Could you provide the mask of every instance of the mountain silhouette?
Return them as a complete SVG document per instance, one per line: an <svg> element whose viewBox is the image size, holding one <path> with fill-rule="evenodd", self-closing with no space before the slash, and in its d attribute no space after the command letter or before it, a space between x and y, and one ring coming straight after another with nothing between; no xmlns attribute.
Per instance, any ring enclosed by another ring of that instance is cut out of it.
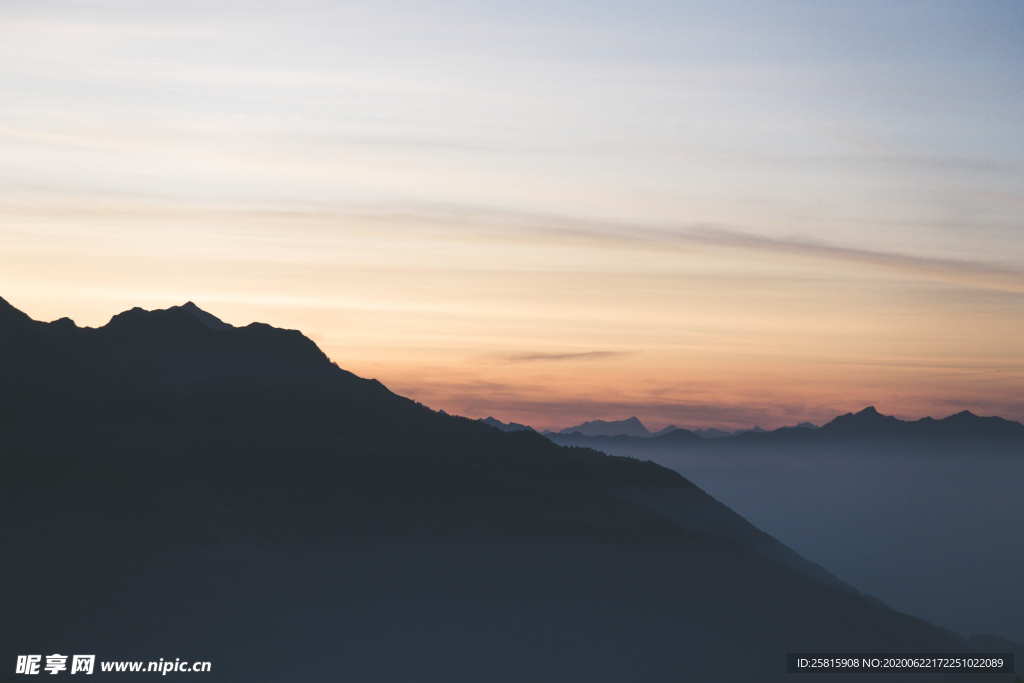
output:
<svg viewBox="0 0 1024 683"><path fill-rule="evenodd" d="M478 420L482 423L506 432L523 431L536 431L530 426L514 422L506 423L491 416Z"/></svg>
<svg viewBox="0 0 1024 683"><path fill-rule="evenodd" d="M3 301L0 305L1 508L5 521L5 618L0 633L10 653L75 651L84 644L111 657L149 659L168 655L214 660L219 680L419 680L758 681L787 680L780 663L790 650L968 651L968 641L868 598L758 529L677 473L652 463L557 445L530 430L504 431L475 420L442 414L337 367L303 334L262 324L231 326L191 304L153 311L130 309L99 328L81 328L69 320L35 322ZM683 429L650 440L700 440Z"/></svg>
<svg viewBox="0 0 1024 683"><path fill-rule="evenodd" d="M832 434L862 435L873 434L895 434L903 427L903 422L894 417L880 414L874 406L869 406L856 413L849 413L837 417L824 425L825 433Z"/></svg>
<svg viewBox="0 0 1024 683"><path fill-rule="evenodd" d="M990 438L1024 438L1024 425L998 417L980 417L966 410L941 419L926 417L912 421L907 421L879 413L872 405L856 413L848 413L835 418L821 428L821 433L827 436L840 435L850 437L870 437L885 436L907 438L979 437Z"/></svg>
<svg viewBox="0 0 1024 683"><path fill-rule="evenodd" d="M20 326L29 325L33 322L28 315L17 309L0 296L0 325L4 325L0 330L0 334L11 334L18 330Z"/></svg>
<svg viewBox="0 0 1024 683"><path fill-rule="evenodd" d="M651 433L650 436L659 437L678 430L686 431L705 439L716 439L729 437L747 433L763 433L768 431L756 426L751 428L732 431L723 430L715 428L707 428L685 429L673 424ZM792 427L785 427L781 429L817 429L818 425L808 422L802 422ZM557 433L545 433L549 435L558 434L567 436L580 431L574 428L570 428ZM614 434L611 436L629 436L624 434Z"/></svg>
<svg viewBox="0 0 1024 683"><path fill-rule="evenodd" d="M586 422L560 430L559 434L580 434L584 436L617 436L650 437L651 433L636 416L621 420L606 421L598 419Z"/></svg>
<svg viewBox="0 0 1024 683"><path fill-rule="evenodd" d="M179 307L172 307L170 310L175 310L178 308L183 312L190 314L206 326L212 329L226 329L232 327L215 316L201 309L190 301Z"/></svg>
<svg viewBox="0 0 1024 683"><path fill-rule="evenodd" d="M840 415L820 427L808 422L768 431L757 427L730 433L712 429L684 430L676 428L663 430L652 438L621 435L613 437L589 436L578 431L553 433L545 432L545 436L560 444L593 448L604 451L628 449L632 455L662 451L688 445L695 448L711 446L689 437L695 436L706 441L721 441L720 446L729 447L742 443L767 444L779 442L834 443L869 440L904 441L908 440L926 444L931 440L937 444L942 440L1008 440L1024 439L1024 424L994 416L980 417L969 411L964 411L939 419L928 417L910 421L882 414L872 405L856 413ZM677 433L674 439L665 438Z"/></svg>

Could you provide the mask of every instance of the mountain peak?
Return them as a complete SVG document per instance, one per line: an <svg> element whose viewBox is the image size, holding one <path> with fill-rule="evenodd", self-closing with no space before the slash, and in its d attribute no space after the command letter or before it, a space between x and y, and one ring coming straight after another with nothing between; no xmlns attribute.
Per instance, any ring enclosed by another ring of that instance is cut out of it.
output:
<svg viewBox="0 0 1024 683"><path fill-rule="evenodd" d="M897 420L895 417L879 412L874 405L869 405L855 413L848 413L842 417L849 417L854 418L863 423L868 422L887 422Z"/></svg>
<svg viewBox="0 0 1024 683"><path fill-rule="evenodd" d="M892 430L904 422L894 417L882 414L873 406L868 406L856 413L846 413L835 418L822 428L828 431L838 433L859 434L875 433Z"/></svg>
<svg viewBox="0 0 1024 683"><path fill-rule="evenodd" d="M107 378L118 383L127 392L146 383L182 391L200 387L263 386L278 382L340 392L370 401L391 400L389 391L377 382L363 379L336 366L313 341L299 332L255 323L242 327L230 326L189 300L183 304L151 311L136 306L113 316L105 326L80 328L68 317L48 323L35 322L5 302L0 303L0 341L6 346L10 340L22 345L19 352L7 348L9 359L33 357L34 361L24 360L18 372L67 382L62 376L78 377L77 386L88 387ZM14 371L0 366L0 379ZM78 375L85 367L90 369L87 376Z"/></svg>
<svg viewBox="0 0 1024 683"><path fill-rule="evenodd" d="M185 304L167 309L180 311L189 314L210 329L231 329L233 326L223 322L222 320L202 309L191 301L187 301Z"/></svg>
<svg viewBox="0 0 1024 683"><path fill-rule="evenodd" d="M589 421L562 430L558 433L567 434L578 432L586 436L629 436L650 437L651 433L636 415L622 420L607 420L597 419Z"/></svg>
<svg viewBox="0 0 1024 683"><path fill-rule="evenodd" d="M180 327L182 322L188 323L185 327L192 327L196 323L210 330L220 330L233 329L233 327L211 314L205 311L189 300L184 304L163 309L147 310L137 306L113 316L106 326L116 329L127 326L147 326L158 325L164 327Z"/></svg>
<svg viewBox="0 0 1024 683"><path fill-rule="evenodd" d="M934 436L1017 437L1024 436L1024 425L997 417L980 417L966 409L947 418L937 419L926 417L913 421L907 421L879 413L872 405L856 413L848 413L835 418L820 429L825 433L846 436Z"/></svg>

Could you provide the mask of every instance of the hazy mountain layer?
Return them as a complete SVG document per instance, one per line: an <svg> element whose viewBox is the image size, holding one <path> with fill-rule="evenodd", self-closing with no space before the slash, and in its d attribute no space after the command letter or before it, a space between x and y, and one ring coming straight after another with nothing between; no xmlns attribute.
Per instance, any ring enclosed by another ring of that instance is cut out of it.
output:
<svg viewBox="0 0 1024 683"><path fill-rule="evenodd" d="M599 419L586 422L563 429L558 433L565 434L580 434L584 436L618 436L649 437L651 433L636 416L624 419L608 421Z"/></svg>
<svg viewBox="0 0 1024 683"><path fill-rule="evenodd" d="M841 416L816 431L795 428L710 440L687 440L669 444L655 439L553 437L557 442L597 448L605 452L653 460L679 472L758 525L843 578L898 607L967 633L999 633L1024 643L1024 594L1019 581L1024 572L1024 544L1017 541L1024 523L1020 482L1024 480L1024 440L1019 423L961 413L944 418L903 421L868 410Z"/></svg>

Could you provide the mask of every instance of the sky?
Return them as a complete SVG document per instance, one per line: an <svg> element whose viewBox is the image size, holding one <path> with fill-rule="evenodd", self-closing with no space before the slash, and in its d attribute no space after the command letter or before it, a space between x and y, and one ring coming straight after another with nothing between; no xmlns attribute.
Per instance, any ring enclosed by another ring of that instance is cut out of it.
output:
<svg viewBox="0 0 1024 683"><path fill-rule="evenodd" d="M338 364L438 409L474 417L492 415L545 428L637 415L650 426L767 427L823 419L870 404L899 416L944 415L964 409L1024 420L1024 4L1017 2L678 2L651 1L387 2L67 2L4 0L0 16L0 295L39 320L69 317L93 327L132 305L157 309L191 300L233 324L258 320L305 331Z"/></svg>

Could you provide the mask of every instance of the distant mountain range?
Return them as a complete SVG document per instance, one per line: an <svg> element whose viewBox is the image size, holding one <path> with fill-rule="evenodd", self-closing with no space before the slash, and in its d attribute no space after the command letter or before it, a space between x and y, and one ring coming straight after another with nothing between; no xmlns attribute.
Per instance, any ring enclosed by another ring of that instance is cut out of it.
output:
<svg viewBox="0 0 1024 683"><path fill-rule="evenodd" d="M547 436L567 436L576 435L590 437L614 437L657 438L675 431L688 431L702 438L708 439L723 438L748 433L758 433L767 431L757 426L747 429L729 431L712 428L685 429L672 424L652 432L636 416L620 420L608 420L596 419L556 431L547 430L539 432ZM478 421L504 431L512 431L537 430L527 425L513 422L505 423L491 415ZM817 425L808 422L804 422L794 427L806 429L818 429Z"/></svg>
<svg viewBox="0 0 1024 683"><path fill-rule="evenodd" d="M671 425L652 433L635 417L617 421L594 420L555 432L545 430L542 434L560 444L589 446L600 449L607 440L619 444L644 441L646 447L655 448L696 440L737 440L754 439L763 440L798 439L821 440L858 438L863 439L983 438L990 439L1024 438L1024 424L998 417L980 417L969 411L964 411L939 419L927 417L916 420L904 420L879 413L872 405L858 412L838 416L821 427L809 422L768 431L757 427L732 432L711 428L689 430ZM493 418L487 418L488 423L497 426L504 424ZM529 429L524 424L516 428Z"/></svg>
<svg viewBox="0 0 1024 683"><path fill-rule="evenodd" d="M191 303L153 312L135 307L98 328L81 328L69 319L38 323L0 299L0 495L6 596L0 634L7 657L88 642L89 650L144 660L158 652L214 660L218 680L419 680L518 682L523 680L786 681L781 659L790 650L969 652L973 645L959 636L888 608L771 538L678 474L657 464L558 445L522 425L498 425L441 414L338 367L301 333L259 323L233 327ZM862 414L835 419L824 433L893 428L891 421ZM588 437L682 445L703 441L690 431L675 430L661 435Z"/></svg>
<svg viewBox="0 0 1024 683"><path fill-rule="evenodd" d="M879 436L913 438L921 437L938 438L960 437L1011 438L1024 438L1024 424L997 417L980 417L969 411L962 411L941 419L926 417L917 420L907 421L879 413L872 405L856 413L848 413L837 417L822 427L821 433L830 436L875 437Z"/></svg>
<svg viewBox="0 0 1024 683"><path fill-rule="evenodd" d="M689 430L702 438L709 439L725 438L750 433L763 433L767 431L758 426L749 428L730 431L713 428L701 428ZM802 422L795 426L796 428L809 429L816 429L819 427L811 422ZM655 435L658 435L682 428L672 425L659 430Z"/></svg>
<svg viewBox="0 0 1024 683"><path fill-rule="evenodd" d="M651 433L637 417L630 417L623 420L615 421L595 420L589 421L561 430L559 434L580 434L584 436L627 436L644 438L651 437Z"/></svg>
<svg viewBox="0 0 1024 683"><path fill-rule="evenodd" d="M549 435L557 443L596 449L606 453L653 461L684 474L717 498L839 574L909 612L970 633L997 633L1024 643L1024 593L1018 590L1024 567L1024 545L1008 539L1017 539L1024 517L1020 505L1020 481L1024 480L1024 437L1020 423L963 412L940 419L901 420L869 408L837 417L820 429L794 428L708 439L682 431L668 433L680 439Z"/></svg>

